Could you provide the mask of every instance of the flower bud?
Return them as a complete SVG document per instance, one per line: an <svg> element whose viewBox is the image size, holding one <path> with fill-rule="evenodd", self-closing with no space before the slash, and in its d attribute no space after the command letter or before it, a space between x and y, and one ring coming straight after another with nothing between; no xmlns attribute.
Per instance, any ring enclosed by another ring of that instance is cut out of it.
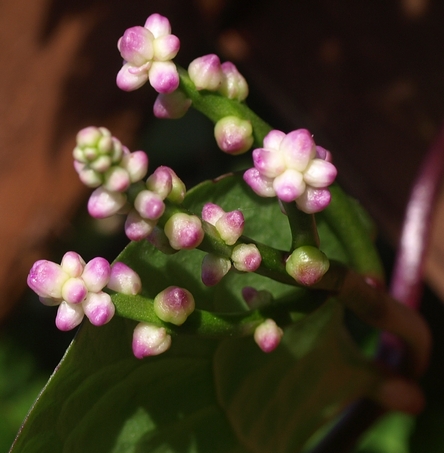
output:
<svg viewBox="0 0 444 453"><path fill-rule="evenodd" d="M254 334L254 339L257 344L261 350L267 353L272 352L279 344L283 335L283 330L276 325L275 321L271 319L267 319L256 328Z"/></svg>
<svg viewBox="0 0 444 453"><path fill-rule="evenodd" d="M316 213L321 211L327 207L330 203L331 199L331 194L328 188L317 189L307 186L305 192L296 200L296 204L300 210L308 214Z"/></svg>
<svg viewBox="0 0 444 453"><path fill-rule="evenodd" d="M254 244L240 244L233 248L231 259L235 268L240 271L247 272L253 272L258 269L261 263L262 259L259 251Z"/></svg>
<svg viewBox="0 0 444 453"><path fill-rule="evenodd" d="M65 283L62 288L62 298L67 302L73 304L77 304L82 302L86 297L88 293L88 290L82 278L69 278Z"/></svg>
<svg viewBox="0 0 444 453"><path fill-rule="evenodd" d="M79 325L83 319L84 315L83 308L81 304L70 304L66 301L62 301L58 308L55 322L58 329L62 331L68 331L73 329Z"/></svg>
<svg viewBox="0 0 444 453"><path fill-rule="evenodd" d="M115 307L111 300L110 295L101 291L96 293L90 292L85 300L82 304L83 308L85 314L93 325L97 326L101 326L107 323L111 320L115 313Z"/></svg>
<svg viewBox="0 0 444 453"><path fill-rule="evenodd" d="M214 133L216 141L220 149L228 154L237 155L244 153L252 146L254 140L252 134L253 130L250 121L241 119L235 116L226 116L218 121L215 126Z"/></svg>
<svg viewBox="0 0 444 453"><path fill-rule="evenodd" d="M132 348L134 356L139 359L145 357L158 355L168 350L171 344L171 336L167 333L165 328L156 326L156 325L148 323L139 323L136 327L133 334Z"/></svg>
<svg viewBox="0 0 444 453"><path fill-rule="evenodd" d="M69 274L63 270L61 266L50 261L44 260L40 260L35 262L31 269L27 278L27 285L39 296L45 298L61 299L63 286L69 278Z"/></svg>
<svg viewBox="0 0 444 453"><path fill-rule="evenodd" d="M126 30L118 42L118 48L123 59L132 65L137 66L141 66L153 59L154 53L153 43L154 39L152 32L144 27L139 26L135 26Z"/></svg>
<svg viewBox="0 0 444 453"><path fill-rule="evenodd" d="M64 271L68 273L70 277L80 277L83 271L85 264L86 264L82 257L77 253L72 251L68 251L63 257L61 262L61 266Z"/></svg>
<svg viewBox="0 0 444 453"><path fill-rule="evenodd" d="M221 65L222 74L222 78L221 85L219 89L222 95L226 96L230 99L236 99L240 101L245 100L248 95L249 90L248 85L244 77L240 74L235 65L231 62L227 61Z"/></svg>
<svg viewBox="0 0 444 453"><path fill-rule="evenodd" d="M170 244L173 249L179 250L183 249L190 250L199 246L204 237L204 233L200 219L197 216L184 213L176 213L170 217L166 223L164 229L164 231L169 240Z"/></svg>
<svg viewBox="0 0 444 453"><path fill-rule="evenodd" d="M134 203L135 208L142 218L146 219L155 220L159 219L163 214L165 209L165 205L161 197L157 193L147 190L141 190L136 197Z"/></svg>
<svg viewBox="0 0 444 453"><path fill-rule="evenodd" d="M214 286L227 274L231 267L231 263L228 259L212 254L208 254L203 257L201 274L202 282L207 286Z"/></svg>
<svg viewBox="0 0 444 453"><path fill-rule="evenodd" d="M140 181L144 178L148 170L148 158L147 154L143 151L136 151L124 155L121 162L120 166L127 171L130 178L130 182L133 183Z"/></svg>
<svg viewBox="0 0 444 453"><path fill-rule="evenodd" d="M104 176L104 180L103 187L107 190L111 192L124 192L130 187L131 181L128 172L123 168L119 166L114 165L105 172Z"/></svg>
<svg viewBox="0 0 444 453"><path fill-rule="evenodd" d="M220 235L222 239L227 245L231 245L235 244L243 232L245 220L243 215L240 210L235 210L230 212L224 213L217 221L215 226Z"/></svg>
<svg viewBox="0 0 444 453"><path fill-rule="evenodd" d="M91 260L86 264L83 272L81 276L85 284L89 291L96 293L102 290L107 284L109 280L111 272L111 268L109 262L105 259L100 257L96 257Z"/></svg>
<svg viewBox="0 0 444 453"><path fill-rule="evenodd" d="M154 299L154 311L161 320L165 322L169 322L178 326L183 324L187 318L195 309L195 303L194 298L190 292L186 289L174 286L170 286L158 294Z"/></svg>
<svg viewBox="0 0 444 453"><path fill-rule="evenodd" d="M195 85L197 90L206 90L215 91L220 87L222 80L222 73L220 60L218 56L214 54L209 54L196 59L191 62L188 68L188 72L191 79Z"/></svg>
<svg viewBox="0 0 444 453"><path fill-rule="evenodd" d="M242 296L250 309L256 309L264 307L272 303L273 301L273 296L269 291L265 290L258 290L255 288L247 286L242 289Z"/></svg>
<svg viewBox="0 0 444 453"><path fill-rule="evenodd" d="M124 294L131 295L135 295L140 293L142 288L142 283L140 278L138 274L128 266L122 262L115 262L111 267L111 272L107 287L112 290Z"/></svg>
<svg viewBox="0 0 444 453"><path fill-rule="evenodd" d="M177 90L173 92L168 94L158 94L153 107L153 112L156 117L162 119L178 119L182 117L186 114L192 103L192 102L181 90Z"/></svg>
<svg viewBox="0 0 444 453"><path fill-rule="evenodd" d="M202 209L202 220L203 220L215 226L217 221L225 214L225 212L222 207L216 204L212 203L209 202L204 205Z"/></svg>
<svg viewBox="0 0 444 453"><path fill-rule="evenodd" d="M125 222L125 231L126 235L130 240L134 241L138 241L146 238L153 230L157 222L158 221L147 219L143 219L135 209L132 209L129 213Z"/></svg>
<svg viewBox="0 0 444 453"><path fill-rule="evenodd" d="M88 201L88 211L91 216L98 219L109 217L116 213L125 205L127 198L125 194L118 192L113 192L106 189L102 186L100 186L92 192Z"/></svg>
<svg viewBox="0 0 444 453"><path fill-rule="evenodd" d="M286 263L286 269L289 275L295 279L300 284L306 286L311 286L318 282L324 275L328 271L330 263L326 255L316 247L310 246L302 246L293 251Z"/></svg>

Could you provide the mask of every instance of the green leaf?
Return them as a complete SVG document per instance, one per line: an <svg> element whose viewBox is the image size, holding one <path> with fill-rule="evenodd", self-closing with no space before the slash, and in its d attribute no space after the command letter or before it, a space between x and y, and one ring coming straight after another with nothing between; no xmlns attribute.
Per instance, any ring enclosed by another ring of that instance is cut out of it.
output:
<svg viewBox="0 0 444 453"><path fill-rule="evenodd" d="M132 356L131 341L135 322L119 318L100 328L84 323L52 377L34 405L10 453L64 452L103 453L161 452L166 453L244 453L244 443L255 452L286 451L303 443L316 427L335 414L347 401L364 393L374 384L378 373L361 357L343 327L341 308L332 301L286 330L282 347L268 355L261 352L251 338L219 341L184 335L174 336L172 348L162 355L139 361ZM309 290L285 285L259 275L230 272L216 287L208 288L201 283L200 269L203 252L195 250L165 256L146 241L130 244L118 258L140 274L143 284L143 296L152 298L168 285L183 286L194 294L197 308L220 312L236 312L248 310L240 294L244 285L269 290L275 298L304 293L310 299ZM189 191L183 206L199 215L204 202L219 203L225 210L242 209L246 218L245 235L271 246L285 250L292 244L288 225L275 200L258 198L243 182L241 175L230 175L215 181L206 182ZM320 226L322 248L329 257L348 263L347 252L326 221L322 220ZM268 447L278 445L278 449Z"/></svg>
<svg viewBox="0 0 444 453"><path fill-rule="evenodd" d="M364 359L343 327L343 308L332 299L319 309L285 330L283 341L274 352L265 356L250 339L235 339L224 342L216 353L215 367L216 383L219 399L242 443L256 453L287 453L299 451L310 436L323 424L330 420L349 402L364 394L376 384L380 378L379 374L369 361Z"/></svg>

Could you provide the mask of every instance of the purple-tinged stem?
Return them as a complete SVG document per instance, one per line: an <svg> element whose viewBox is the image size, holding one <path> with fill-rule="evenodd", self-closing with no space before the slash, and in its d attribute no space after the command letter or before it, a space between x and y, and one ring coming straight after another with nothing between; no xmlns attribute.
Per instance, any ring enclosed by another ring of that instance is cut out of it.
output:
<svg viewBox="0 0 444 453"><path fill-rule="evenodd" d="M422 165L412 189L406 212L401 238L395 261L394 271L390 287L390 292L393 297L403 304L415 310L419 309L422 290L423 266L431 229L431 223L433 211L444 172L444 123L437 137L430 148ZM385 413L385 409L376 403L367 399L363 399L350 406L330 432L310 453L346 453L352 451L362 435L375 421ZM399 369L403 367L406 359L404 347L398 339L391 334L383 333L377 357L389 365Z"/></svg>

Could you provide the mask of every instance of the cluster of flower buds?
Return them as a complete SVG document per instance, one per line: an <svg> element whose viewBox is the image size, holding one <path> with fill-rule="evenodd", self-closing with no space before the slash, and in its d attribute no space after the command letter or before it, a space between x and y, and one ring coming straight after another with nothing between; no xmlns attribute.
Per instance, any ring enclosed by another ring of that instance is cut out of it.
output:
<svg viewBox="0 0 444 453"><path fill-rule="evenodd" d="M160 93L172 93L179 85L179 76L175 64L171 61L178 53L180 46L180 41L175 35L171 34L171 28L169 20L165 17L158 14L152 14L147 19L143 27L139 26L132 27L126 30L118 42L118 48L125 63L117 75L117 84L120 89L127 91L136 90L145 84L148 80L154 89Z"/></svg>
<svg viewBox="0 0 444 453"><path fill-rule="evenodd" d="M106 285L110 289L127 294L138 294L141 290L141 281L138 275L133 270L123 263L117 262L112 267L106 259L97 257L86 263L78 253L70 251L66 253L63 257L60 265L47 260L39 260L32 266L27 279L28 286L36 293L43 304L52 306L58 305L56 324L60 330L67 331L76 327L86 315L92 324L98 326L105 324L111 320L115 311L110 295L103 291Z"/></svg>
<svg viewBox="0 0 444 453"><path fill-rule="evenodd" d="M286 262L286 269L289 275L293 277L298 283L304 286L311 286L318 282L325 274L329 270L330 263L326 255L322 251L315 247L311 246L301 246L293 251Z"/></svg>
<svg viewBox="0 0 444 453"><path fill-rule="evenodd" d="M254 167L245 172L244 179L251 188L259 195L265 197L276 197L285 202L296 201L297 206L304 212L311 213L322 211L330 203L331 197L328 186L333 183L337 173L335 166L331 162L331 156L329 152L315 144L311 134L305 129L299 129L286 134L277 130L270 131L264 139L263 147L253 150L253 157Z"/></svg>
<svg viewBox="0 0 444 453"><path fill-rule="evenodd" d="M233 265L238 270L245 272L253 272L258 268L261 262L261 256L256 246L252 244L239 244L233 248L230 259L212 254L207 254L204 258L202 264L202 271L201 275L203 283L207 286L212 286L216 284L226 275ZM237 210L226 212L219 206L213 203L207 203L203 206L202 213L202 219L213 227L213 234L217 236L227 245L232 246L238 241L243 232L245 220L241 211Z"/></svg>
<svg viewBox="0 0 444 453"><path fill-rule="evenodd" d="M125 192L131 184L141 180L146 174L148 166L148 159L146 154L142 151L131 152L125 147L121 143L117 138L113 137L108 129L101 127L87 127L78 132L76 146L73 151L74 165L81 181L87 186L91 188L102 187L103 191L119 193Z"/></svg>

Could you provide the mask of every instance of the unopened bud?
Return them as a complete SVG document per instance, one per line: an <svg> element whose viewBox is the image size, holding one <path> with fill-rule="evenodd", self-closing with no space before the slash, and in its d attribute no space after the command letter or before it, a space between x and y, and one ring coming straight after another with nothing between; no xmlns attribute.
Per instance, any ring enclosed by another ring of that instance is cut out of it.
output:
<svg viewBox="0 0 444 453"><path fill-rule="evenodd" d="M174 286L170 286L158 294L154 299L154 311L156 314L162 321L169 322L176 325L180 325L184 323L189 315L195 310L195 303L194 298L190 292L186 289Z"/></svg>
<svg viewBox="0 0 444 453"><path fill-rule="evenodd" d="M218 145L221 150L228 154L237 155L244 153L252 146L254 140L252 134L253 130L250 121L241 119L235 116L228 116L221 119L216 123L214 131L215 138Z"/></svg>
<svg viewBox="0 0 444 453"><path fill-rule="evenodd" d="M169 240L170 244L173 249L179 250L184 249L189 250L198 247L204 238L204 233L200 219L197 216L184 213L176 213L170 217L166 223L164 229L164 231Z"/></svg>
<svg viewBox="0 0 444 453"><path fill-rule="evenodd" d="M231 259L235 268L240 271L247 272L253 272L258 269L261 263L262 258L258 249L254 244L240 244L233 248Z"/></svg>
<svg viewBox="0 0 444 453"><path fill-rule="evenodd" d="M188 72L191 79L195 85L197 90L206 90L215 91L220 87L222 80L222 73L220 60L218 56L214 54L209 54L196 59L191 62L188 68Z"/></svg>
<svg viewBox="0 0 444 453"><path fill-rule="evenodd" d="M293 251L286 263L286 269L289 275L295 279L300 284L306 286L310 286L318 282L324 275L328 271L330 263L326 255L316 247L310 246L302 246Z"/></svg>
<svg viewBox="0 0 444 453"><path fill-rule="evenodd" d="M167 333L165 328L156 326L156 325L148 323L139 323L136 327L133 334L132 348L134 356L139 359L146 357L159 355L169 349L171 342L171 336Z"/></svg>
<svg viewBox="0 0 444 453"><path fill-rule="evenodd" d="M138 274L132 269L123 262L115 262L111 267L111 272L107 286L111 290L124 294L131 295L135 295L140 293L142 288L142 283L140 278Z"/></svg>
<svg viewBox="0 0 444 453"><path fill-rule="evenodd" d="M203 257L201 274L202 282L207 286L214 286L227 274L231 267L231 261L225 258L216 255L208 254Z"/></svg>
<svg viewBox="0 0 444 453"><path fill-rule="evenodd" d="M282 329L277 326L274 320L270 319L267 319L255 329L254 335L254 339L262 351L267 353L273 351L279 344L283 335Z"/></svg>

